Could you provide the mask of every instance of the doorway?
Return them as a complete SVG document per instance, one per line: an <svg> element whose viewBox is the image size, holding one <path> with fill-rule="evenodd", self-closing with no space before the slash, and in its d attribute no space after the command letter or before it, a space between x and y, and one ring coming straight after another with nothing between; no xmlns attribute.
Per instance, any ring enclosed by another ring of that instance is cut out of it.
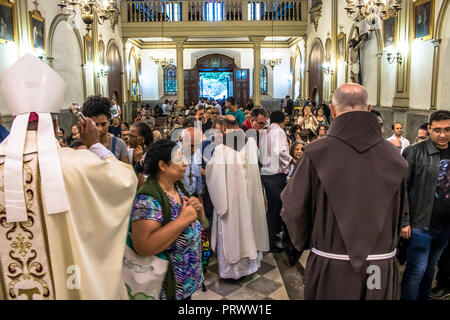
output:
<svg viewBox="0 0 450 320"><path fill-rule="evenodd" d="M199 98L205 98L222 99L228 97L233 96L233 72L225 71L219 72L199 72Z"/></svg>

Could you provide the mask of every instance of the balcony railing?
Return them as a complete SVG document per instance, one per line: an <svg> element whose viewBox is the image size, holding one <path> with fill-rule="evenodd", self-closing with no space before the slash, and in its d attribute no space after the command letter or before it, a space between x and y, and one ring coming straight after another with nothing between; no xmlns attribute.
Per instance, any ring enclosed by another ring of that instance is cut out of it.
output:
<svg viewBox="0 0 450 320"><path fill-rule="evenodd" d="M162 1L149 0L145 1L122 1L122 8L123 20L130 23L141 22L159 22L163 21L168 22L205 21L213 22L224 21L300 21L307 18L302 16L302 7L307 5L305 0L276 1L264 0L257 1L241 0L224 0L220 1L208 0Z"/></svg>

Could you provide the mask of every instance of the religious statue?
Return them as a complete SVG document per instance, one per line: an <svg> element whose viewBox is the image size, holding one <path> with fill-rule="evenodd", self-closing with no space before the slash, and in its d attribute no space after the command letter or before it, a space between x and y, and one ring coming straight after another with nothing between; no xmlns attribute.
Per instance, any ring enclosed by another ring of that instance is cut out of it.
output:
<svg viewBox="0 0 450 320"><path fill-rule="evenodd" d="M360 63L360 49L364 43L367 39L368 35L367 33L360 35L359 32L359 28L356 28L356 35L350 40L349 45L350 72L351 82L355 83L362 84L362 80L360 70L361 72Z"/></svg>

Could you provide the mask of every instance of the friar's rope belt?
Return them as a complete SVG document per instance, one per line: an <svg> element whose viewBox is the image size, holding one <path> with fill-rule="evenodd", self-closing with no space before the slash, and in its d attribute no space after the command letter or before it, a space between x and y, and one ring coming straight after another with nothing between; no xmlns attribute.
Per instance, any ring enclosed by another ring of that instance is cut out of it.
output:
<svg viewBox="0 0 450 320"><path fill-rule="evenodd" d="M347 255L336 254L324 252L319 250L315 248L312 248L311 251L312 252L317 255L326 258L337 260L350 261L350 257ZM393 252L384 254L369 255L367 258L367 261L379 260L383 260L392 258L396 256L397 250L396 248Z"/></svg>

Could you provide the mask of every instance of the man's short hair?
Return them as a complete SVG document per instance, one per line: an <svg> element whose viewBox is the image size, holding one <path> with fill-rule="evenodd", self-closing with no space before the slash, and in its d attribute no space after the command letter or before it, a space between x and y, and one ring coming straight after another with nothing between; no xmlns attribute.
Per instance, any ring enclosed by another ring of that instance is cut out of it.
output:
<svg viewBox="0 0 450 320"><path fill-rule="evenodd" d="M429 125L432 125L433 122L437 122L445 120L450 120L450 111L444 110L441 110L434 112L430 115L429 120Z"/></svg>
<svg viewBox="0 0 450 320"><path fill-rule="evenodd" d="M285 117L284 113L278 110L274 111L273 111L270 116L270 123L283 123L285 121Z"/></svg>
<svg viewBox="0 0 450 320"><path fill-rule="evenodd" d="M224 124L224 120L222 116L221 116L217 117L217 118L213 120L212 124L212 128L215 129L217 125L223 126Z"/></svg>
<svg viewBox="0 0 450 320"><path fill-rule="evenodd" d="M110 100L104 97L100 96L90 96L87 100L83 105L82 109L82 113L87 117L99 116L100 115L105 115L109 121L111 116L110 107L111 109L111 104Z"/></svg>
<svg viewBox="0 0 450 320"><path fill-rule="evenodd" d="M260 107L256 107L252 109L251 114L251 118L255 119L260 115L262 115L267 118L268 117L268 113L264 108Z"/></svg>
<svg viewBox="0 0 450 320"><path fill-rule="evenodd" d="M185 118L184 119L182 125L183 129L184 128L194 127L195 125L195 120L196 120L194 116L189 116Z"/></svg>
<svg viewBox="0 0 450 320"><path fill-rule="evenodd" d="M228 97L226 100L227 103L228 101L231 105L235 105L235 98L233 97Z"/></svg>
<svg viewBox="0 0 450 320"><path fill-rule="evenodd" d="M333 104L339 109L351 108L352 109L359 108L368 109L368 93L366 89L362 86L357 84L345 84L340 87L334 91L333 96Z"/></svg>
<svg viewBox="0 0 450 320"><path fill-rule="evenodd" d="M290 99L290 96L288 95L284 98L289 99Z"/></svg>
<svg viewBox="0 0 450 320"><path fill-rule="evenodd" d="M236 127L238 124L237 119L233 116L229 116L231 115L223 117L223 122L224 126L228 129Z"/></svg>
<svg viewBox="0 0 450 320"><path fill-rule="evenodd" d="M428 123L423 123L419 128L419 130L423 130L427 131L427 136L428 134Z"/></svg>
<svg viewBox="0 0 450 320"><path fill-rule="evenodd" d="M398 122L394 122L392 126L392 130L394 130L396 124L398 124L403 125L401 123L397 121Z"/></svg>
<svg viewBox="0 0 450 320"><path fill-rule="evenodd" d="M382 116L380 112L374 109L372 109L371 112L373 113L378 117L382 118Z"/></svg>

